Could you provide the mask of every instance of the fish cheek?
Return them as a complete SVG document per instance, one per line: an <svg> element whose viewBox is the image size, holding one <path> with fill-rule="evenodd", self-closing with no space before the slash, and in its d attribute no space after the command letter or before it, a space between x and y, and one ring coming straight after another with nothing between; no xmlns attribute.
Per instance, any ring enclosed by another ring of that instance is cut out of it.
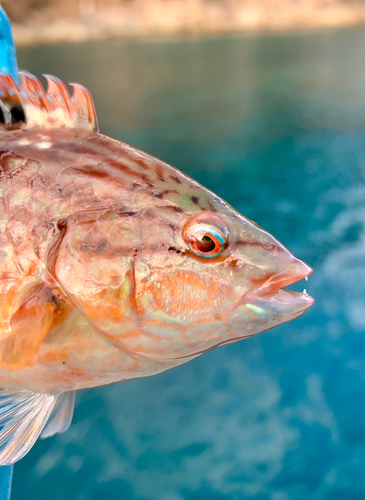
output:
<svg viewBox="0 0 365 500"><path fill-rule="evenodd" d="M230 330L224 319L227 312L233 308L237 300L230 287L222 281L208 274L201 275L190 268L184 271L174 268L158 269L148 273L145 268L149 267L140 261L136 266L136 302L141 328L140 336L124 336L123 345L128 349L143 355L156 358L174 358L194 356L230 337Z"/></svg>

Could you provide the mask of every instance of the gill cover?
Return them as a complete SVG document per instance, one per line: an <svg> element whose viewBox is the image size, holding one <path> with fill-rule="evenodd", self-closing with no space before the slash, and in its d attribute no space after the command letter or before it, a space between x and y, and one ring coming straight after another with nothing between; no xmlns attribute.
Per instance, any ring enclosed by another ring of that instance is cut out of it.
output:
<svg viewBox="0 0 365 500"><path fill-rule="evenodd" d="M138 230L134 221L111 210L76 214L67 220L65 233L58 251L57 259L54 265L55 277L80 311L84 313L100 332L113 340L117 340L124 335L137 329L136 310L134 300L135 293L134 286L134 249L139 246Z"/></svg>

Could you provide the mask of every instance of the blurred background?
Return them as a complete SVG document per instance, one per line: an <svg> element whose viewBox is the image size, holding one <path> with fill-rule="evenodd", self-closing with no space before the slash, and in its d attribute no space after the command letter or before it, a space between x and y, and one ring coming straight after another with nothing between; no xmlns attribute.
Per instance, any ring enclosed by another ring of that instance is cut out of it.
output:
<svg viewBox="0 0 365 500"><path fill-rule="evenodd" d="M12 21L17 44L70 42L84 40L108 38L114 36L131 36L151 34L200 33L219 33L249 31L270 31L299 29L311 29L320 27L349 26L365 24L365 0L2 0L2 4Z"/></svg>
<svg viewBox="0 0 365 500"><path fill-rule="evenodd" d="M28 455L15 466L13 500L199 500L364 500L365 494L365 29L362 25L365 1L260 1L168 0L92 1L11 0L2 2L15 23L20 67L40 76L44 72L84 84L93 93L102 132L129 143L167 161L204 184L270 232L315 269L305 286L317 302L303 317L245 341L227 346L158 376L78 393L73 424L67 433L37 443ZM64 38L37 38L38 26L53 26L62 21L69 32L69 43L77 26L89 26L82 44L59 43ZM111 10L124 9L131 16L114 21L142 36L101 39ZM224 12L225 30L218 28L214 16L203 22L202 12ZM238 29L237 19L245 19L246 6L251 27ZM300 21L299 11L314 23ZM277 22L276 33L265 32ZM171 18L179 27L171 28ZM177 15L184 10L183 21Z"/></svg>

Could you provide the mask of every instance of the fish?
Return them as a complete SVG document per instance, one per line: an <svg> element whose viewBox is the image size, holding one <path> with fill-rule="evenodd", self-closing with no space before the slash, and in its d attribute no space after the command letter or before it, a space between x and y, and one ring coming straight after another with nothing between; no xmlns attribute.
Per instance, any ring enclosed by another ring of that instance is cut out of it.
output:
<svg viewBox="0 0 365 500"><path fill-rule="evenodd" d="M0 465L9 465L21 459L39 438L66 431L72 420L76 390L154 375L187 362L213 349L245 339L298 317L315 302L308 294L286 290L287 286L309 276L313 269L294 256L270 234L236 211L218 196L175 168L131 146L100 133L94 104L88 89L72 83L73 93L60 79L46 74L47 92L38 78L23 71L19 87L9 74L0 75Z"/></svg>

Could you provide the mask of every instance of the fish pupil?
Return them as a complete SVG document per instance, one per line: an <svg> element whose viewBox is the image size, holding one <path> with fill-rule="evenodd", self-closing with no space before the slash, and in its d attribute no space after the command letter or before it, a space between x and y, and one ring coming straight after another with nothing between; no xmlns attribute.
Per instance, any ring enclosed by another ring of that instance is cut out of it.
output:
<svg viewBox="0 0 365 500"><path fill-rule="evenodd" d="M211 252L215 249L216 245L214 241L208 235L204 235L202 238L197 240L196 243L196 247L197 247L199 251L206 253Z"/></svg>

